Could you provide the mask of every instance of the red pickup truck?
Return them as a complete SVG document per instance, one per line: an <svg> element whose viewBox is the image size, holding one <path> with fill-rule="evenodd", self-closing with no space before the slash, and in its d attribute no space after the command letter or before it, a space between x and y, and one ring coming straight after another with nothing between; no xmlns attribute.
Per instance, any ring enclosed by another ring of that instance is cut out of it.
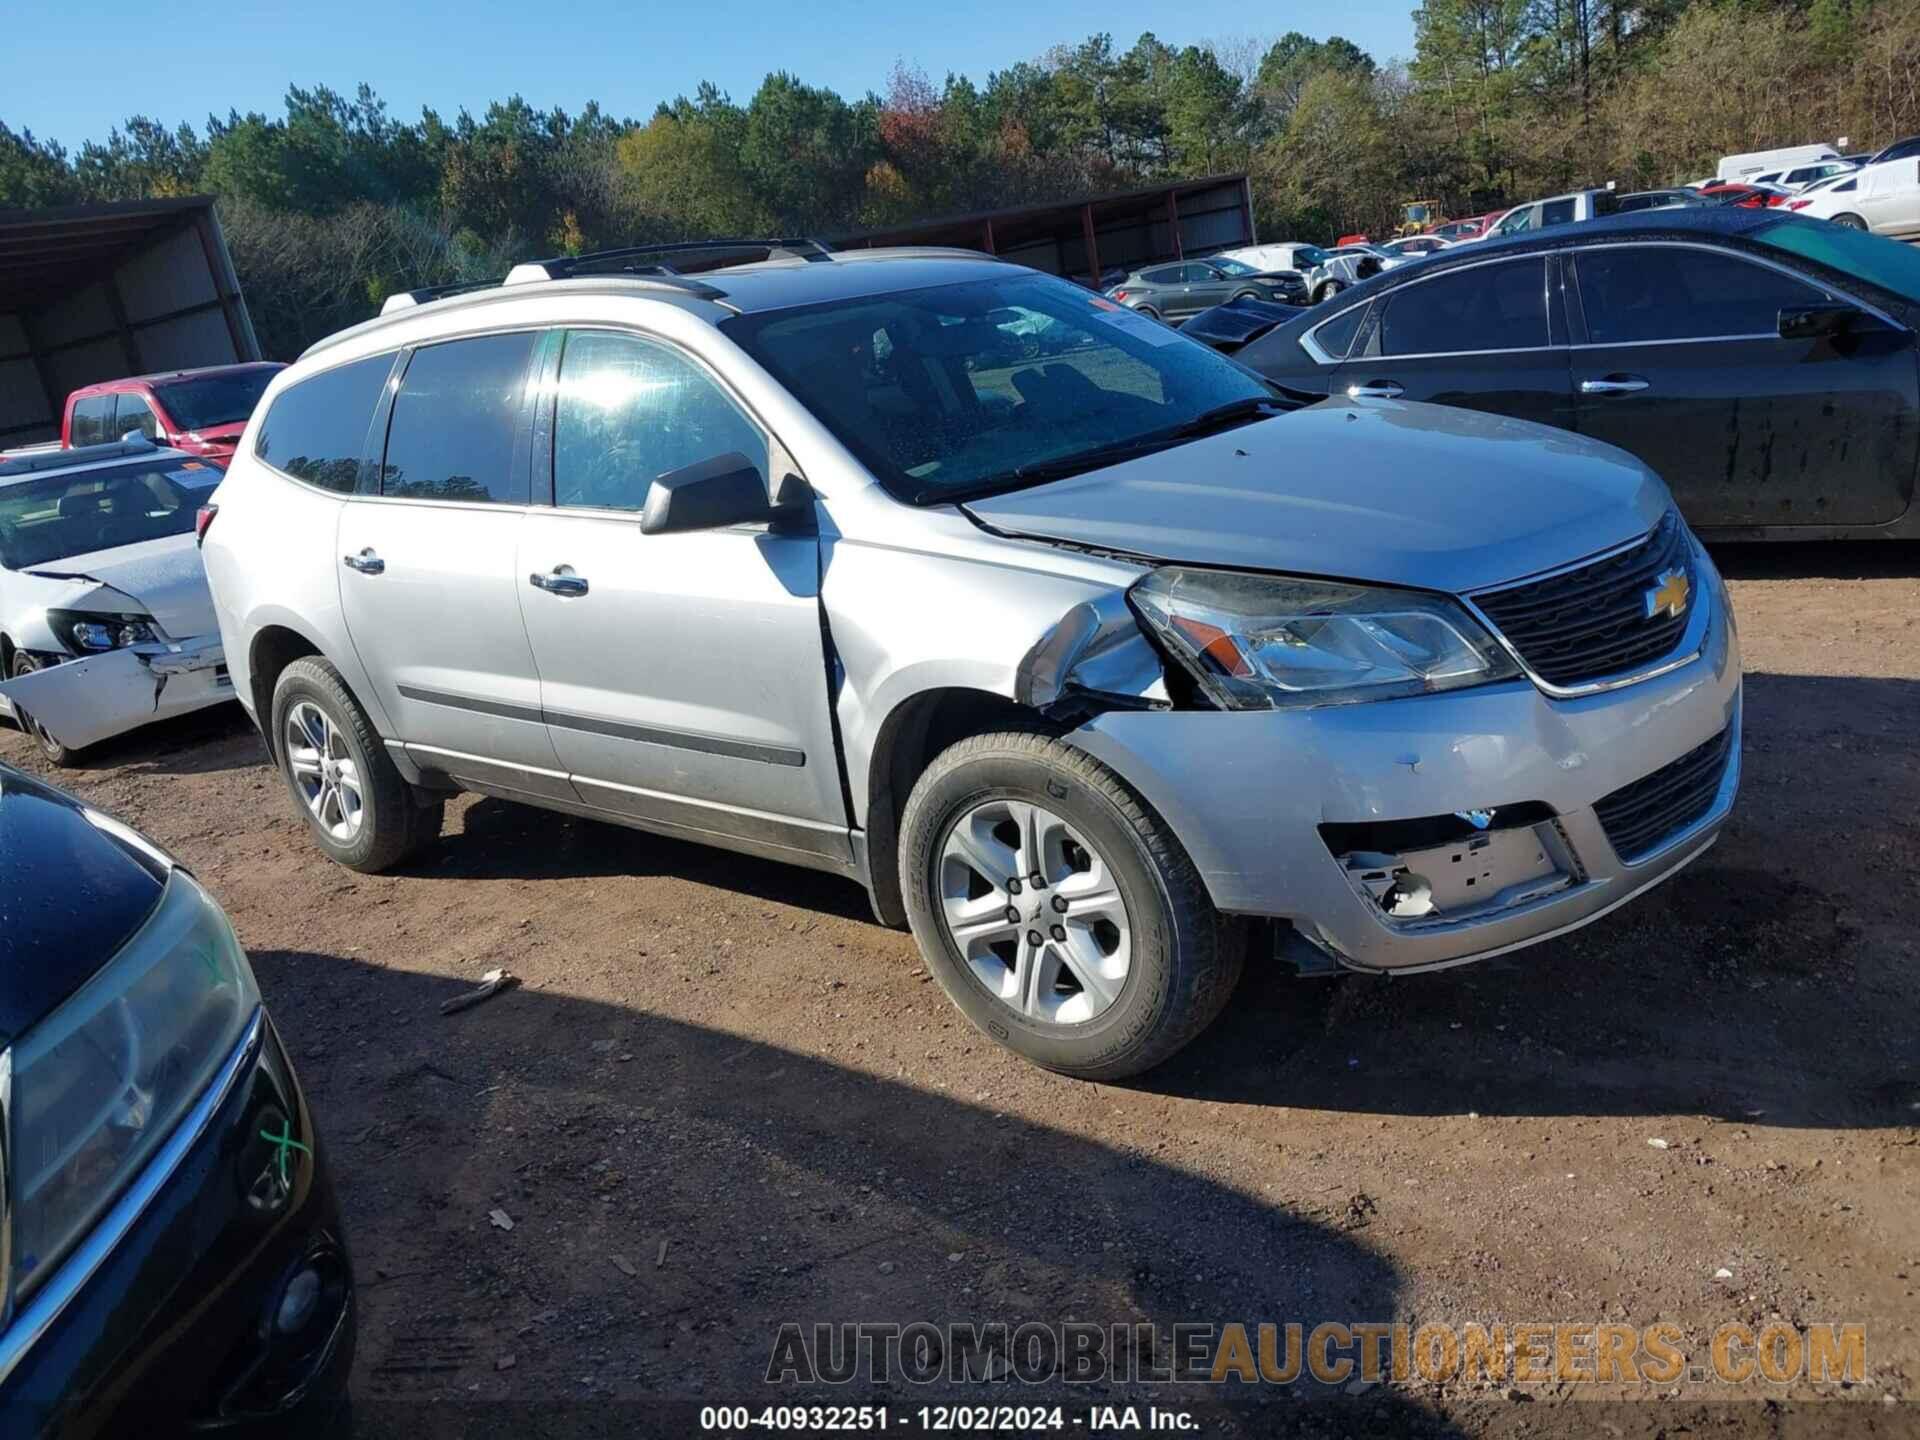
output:
<svg viewBox="0 0 1920 1440"><path fill-rule="evenodd" d="M277 362L256 362L150 374L101 382L77 389L68 396L62 425L62 446L70 447L116 441L137 430L156 443L201 456L224 469L253 409L270 380L284 366Z"/></svg>

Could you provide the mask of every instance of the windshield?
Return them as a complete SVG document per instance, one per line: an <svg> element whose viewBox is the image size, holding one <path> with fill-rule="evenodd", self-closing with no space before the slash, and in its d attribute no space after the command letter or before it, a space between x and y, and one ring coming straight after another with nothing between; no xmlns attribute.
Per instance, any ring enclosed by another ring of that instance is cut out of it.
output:
<svg viewBox="0 0 1920 1440"><path fill-rule="evenodd" d="M1827 222L1797 218L1785 218L1750 233L1752 239L1771 248L1828 266L1913 302L1920 303L1920 250L1895 240Z"/></svg>
<svg viewBox="0 0 1920 1440"><path fill-rule="evenodd" d="M1259 273L1254 267L1240 261L1216 255L1207 258L1205 262L1229 276L1245 276Z"/></svg>
<svg viewBox="0 0 1920 1440"><path fill-rule="evenodd" d="M155 393L178 430L198 430L220 425L246 422L264 390L277 373L277 369L264 368L233 373L209 375L155 385Z"/></svg>
<svg viewBox="0 0 1920 1440"><path fill-rule="evenodd" d="M1108 461L1094 456L1188 426L1225 405L1272 400L1272 392L1251 373L1156 321L1058 278L1016 272L1010 276L738 317L721 328L792 391L897 497L912 503L936 503L1040 482L1086 454L1088 470Z"/></svg>
<svg viewBox="0 0 1920 1440"><path fill-rule="evenodd" d="M222 476L218 469L194 460L157 466L152 461L0 484L0 566L10 570L32 569L74 556L193 532L196 510Z"/></svg>

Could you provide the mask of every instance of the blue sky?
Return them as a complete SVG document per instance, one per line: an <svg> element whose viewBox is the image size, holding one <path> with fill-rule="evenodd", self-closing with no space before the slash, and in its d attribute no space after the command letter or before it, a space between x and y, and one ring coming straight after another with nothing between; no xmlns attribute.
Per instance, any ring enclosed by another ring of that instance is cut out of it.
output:
<svg viewBox="0 0 1920 1440"><path fill-rule="evenodd" d="M1413 0L1348 0L1337 6L1154 5L1141 0L976 0L959 4L865 0L736 0L722 5L480 0L349 0L247 9L227 1L176 0L160 9L126 0L94 0L78 12L49 0L12 0L0 8L0 29L14 58L0 91L0 121L74 147L137 112L174 124L233 109L277 112L288 83L328 84L345 93L366 80L403 119L429 104L447 116L519 92L535 105L576 109L592 98L617 115L648 116L656 104L709 78L743 102L769 70L785 69L851 96L882 89L896 59L921 66L936 83L950 70L984 79L986 73L1104 29L1122 49L1147 29L1172 44L1303 30L1319 38L1340 32L1382 61L1411 52ZM69 65L78 13L103 45L99 67Z"/></svg>

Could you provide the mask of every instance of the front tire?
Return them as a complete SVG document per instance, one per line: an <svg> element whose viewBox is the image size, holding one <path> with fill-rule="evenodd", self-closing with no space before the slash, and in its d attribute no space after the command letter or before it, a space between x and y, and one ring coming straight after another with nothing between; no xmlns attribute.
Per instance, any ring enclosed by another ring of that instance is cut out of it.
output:
<svg viewBox="0 0 1920 1440"><path fill-rule="evenodd" d="M364 710L331 664L315 656L290 662L276 683L270 712L277 764L317 846L335 862L359 872L376 873L393 867L439 836L445 809L443 801L422 802L400 774Z"/></svg>
<svg viewBox="0 0 1920 1440"><path fill-rule="evenodd" d="M14 716L17 723L37 744L48 760L57 767L70 768L77 766L82 752L79 748L62 745L24 709L15 704ZM15 652L9 678L18 678L44 668L38 660L25 652Z"/></svg>
<svg viewBox="0 0 1920 1440"><path fill-rule="evenodd" d="M929 968L955 1005L988 1036L1045 1068L1088 1080L1116 1081L1152 1069L1186 1045L1219 1014L1238 979L1244 959L1244 931L1215 912L1192 862L1164 822L1111 770L1061 741L1040 733L1015 731L971 737L945 750L921 776L908 799L901 827L901 882L911 925Z"/></svg>

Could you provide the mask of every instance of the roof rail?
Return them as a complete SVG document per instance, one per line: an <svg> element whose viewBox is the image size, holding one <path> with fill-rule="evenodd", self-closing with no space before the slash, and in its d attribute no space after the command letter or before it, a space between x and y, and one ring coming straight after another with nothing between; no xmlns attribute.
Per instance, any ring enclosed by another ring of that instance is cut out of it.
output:
<svg viewBox="0 0 1920 1440"><path fill-rule="evenodd" d="M493 287L503 282L491 279L421 287L389 295L383 303L379 313L385 315L457 294Z"/></svg>
<svg viewBox="0 0 1920 1440"><path fill-rule="evenodd" d="M570 278L593 274L632 274L672 280L688 272L699 272L757 260L796 259L825 262L833 257L829 248L819 241L802 237L743 237L629 246L572 256L561 256L514 266L505 283ZM760 252L748 259L739 252Z"/></svg>
<svg viewBox="0 0 1920 1440"><path fill-rule="evenodd" d="M0 477L18 476L74 467L116 459L142 458L154 455L159 447L152 441L142 436L107 443L29 452L0 459Z"/></svg>

